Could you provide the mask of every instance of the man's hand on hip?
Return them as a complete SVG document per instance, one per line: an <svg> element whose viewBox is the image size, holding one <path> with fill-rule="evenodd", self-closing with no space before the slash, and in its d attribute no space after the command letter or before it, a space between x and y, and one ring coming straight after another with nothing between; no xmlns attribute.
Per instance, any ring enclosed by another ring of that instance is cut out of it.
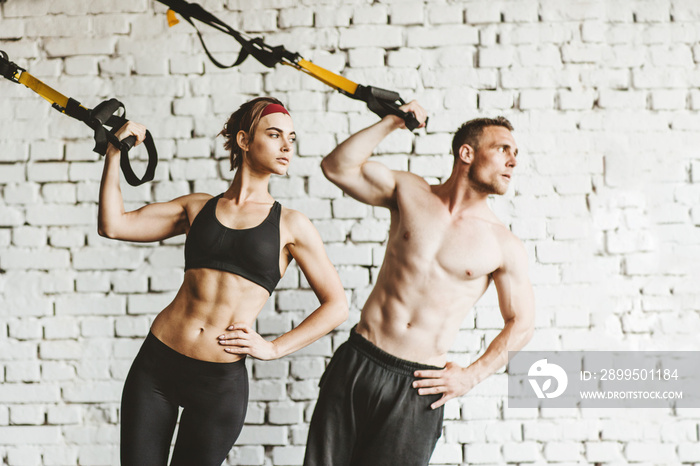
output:
<svg viewBox="0 0 700 466"><path fill-rule="evenodd" d="M413 382L413 387L418 389L418 395L427 395L442 394L442 397L431 405L431 409L435 409L445 404L449 400L464 395L478 383L475 377L469 375L469 368L464 368L452 362L447 362L445 368L440 370L419 370L414 372L414 376L420 379Z"/></svg>

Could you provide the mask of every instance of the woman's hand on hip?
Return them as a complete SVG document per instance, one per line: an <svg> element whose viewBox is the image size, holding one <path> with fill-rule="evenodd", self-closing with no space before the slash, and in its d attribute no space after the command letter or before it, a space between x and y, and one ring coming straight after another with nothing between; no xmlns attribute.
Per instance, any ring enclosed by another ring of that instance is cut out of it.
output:
<svg viewBox="0 0 700 466"><path fill-rule="evenodd" d="M275 343L266 340L256 332L248 325L243 324L233 324L227 328L227 333L223 334L218 337L219 344L223 346L225 351L231 354L248 355L261 360L271 360L277 358L277 349Z"/></svg>

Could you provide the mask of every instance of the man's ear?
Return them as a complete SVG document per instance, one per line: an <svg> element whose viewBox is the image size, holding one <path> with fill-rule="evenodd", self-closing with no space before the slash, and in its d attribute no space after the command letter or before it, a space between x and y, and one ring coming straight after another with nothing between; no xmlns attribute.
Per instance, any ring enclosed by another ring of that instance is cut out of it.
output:
<svg viewBox="0 0 700 466"><path fill-rule="evenodd" d="M245 131L241 130L236 134L236 141L238 146L244 151L248 151L248 146L249 142L247 133Z"/></svg>
<svg viewBox="0 0 700 466"><path fill-rule="evenodd" d="M470 164L473 162L475 153L473 148L467 144L463 144L458 151L458 157L463 163Z"/></svg>

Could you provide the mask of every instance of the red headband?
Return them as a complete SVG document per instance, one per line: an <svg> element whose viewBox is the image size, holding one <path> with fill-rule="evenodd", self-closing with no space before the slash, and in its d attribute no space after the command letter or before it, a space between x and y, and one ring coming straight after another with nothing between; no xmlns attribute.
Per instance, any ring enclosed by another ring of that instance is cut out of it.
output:
<svg viewBox="0 0 700 466"><path fill-rule="evenodd" d="M269 103L264 109L261 115L261 118L273 113L282 113L291 116L285 107L279 104L273 103Z"/></svg>

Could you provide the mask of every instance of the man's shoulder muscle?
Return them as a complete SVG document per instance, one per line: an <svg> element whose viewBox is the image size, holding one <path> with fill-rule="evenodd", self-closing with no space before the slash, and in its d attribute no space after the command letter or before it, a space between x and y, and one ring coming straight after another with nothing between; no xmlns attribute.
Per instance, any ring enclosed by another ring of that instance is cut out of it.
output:
<svg viewBox="0 0 700 466"><path fill-rule="evenodd" d="M502 254L502 264L497 271L520 270L527 267L528 258L527 257L527 251L523 242L507 228L504 225L502 229L498 229L498 241Z"/></svg>
<svg viewBox="0 0 700 466"><path fill-rule="evenodd" d="M430 186L426 180L420 176L410 172L404 171L393 171L396 181L397 185L397 189L420 190L430 190Z"/></svg>

